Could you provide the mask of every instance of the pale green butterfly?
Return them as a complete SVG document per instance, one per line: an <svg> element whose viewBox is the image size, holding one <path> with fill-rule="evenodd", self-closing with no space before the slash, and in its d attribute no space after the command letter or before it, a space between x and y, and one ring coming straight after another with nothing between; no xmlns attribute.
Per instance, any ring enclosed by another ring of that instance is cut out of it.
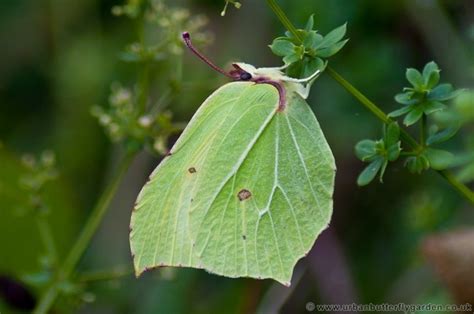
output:
<svg viewBox="0 0 474 314"><path fill-rule="evenodd" d="M306 102L311 84L320 71L306 79L299 80L285 76L280 68L257 68L245 63L233 63L234 69L227 73L213 64L193 47L188 33L182 33L185 43L196 55L213 68L234 80L215 91L199 108L170 152L153 172L139 195L131 218L130 241L136 276L151 268L162 266L176 266L201 268L215 274L231 277L271 278L289 286L295 263L309 252L318 235L328 226L332 212L335 165L334 158L315 116Z"/></svg>

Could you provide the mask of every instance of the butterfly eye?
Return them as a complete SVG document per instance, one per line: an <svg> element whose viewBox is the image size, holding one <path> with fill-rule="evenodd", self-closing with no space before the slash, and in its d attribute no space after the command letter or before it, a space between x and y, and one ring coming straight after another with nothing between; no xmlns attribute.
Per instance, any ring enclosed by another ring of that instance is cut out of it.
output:
<svg viewBox="0 0 474 314"><path fill-rule="evenodd" d="M252 79L252 75L250 73L246 72L242 72L240 75L240 80L245 81L250 81L248 80Z"/></svg>

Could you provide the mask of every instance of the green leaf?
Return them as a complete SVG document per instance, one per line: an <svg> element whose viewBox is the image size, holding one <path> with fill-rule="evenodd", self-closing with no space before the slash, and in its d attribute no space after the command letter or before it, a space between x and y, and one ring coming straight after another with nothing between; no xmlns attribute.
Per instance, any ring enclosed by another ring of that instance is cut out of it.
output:
<svg viewBox="0 0 474 314"><path fill-rule="evenodd" d="M348 39L342 41L330 46L326 48L318 49L316 52L317 56L321 57L322 58L327 58L335 54L343 48L344 46L348 41Z"/></svg>
<svg viewBox="0 0 474 314"><path fill-rule="evenodd" d="M401 149L401 143L399 140L398 142L392 145L387 148L387 160L392 162L398 159L400 155Z"/></svg>
<svg viewBox="0 0 474 314"><path fill-rule="evenodd" d="M400 133L400 129L398 125L398 123L394 122L390 123L386 126L384 137L384 141L387 148L395 144L399 141Z"/></svg>
<svg viewBox="0 0 474 314"><path fill-rule="evenodd" d="M395 96L395 100L399 103L405 105L411 105L415 104L419 102L419 100L415 98L411 98L413 97L413 92L407 92L403 93L400 93Z"/></svg>
<svg viewBox="0 0 474 314"><path fill-rule="evenodd" d="M309 17L305 27L305 30L309 32L309 31L313 30L314 24L314 14L311 14L310 17Z"/></svg>
<svg viewBox="0 0 474 314"><path fill-rule="evenodd" d="M421 89L424 87L424 80L422 76L419 71L413 68L409 68L406 72L406 77L407 79L417 91Z"/></svg>
<svg viewBox="0 0 474 314"><path fill-rule="evenodd" d="M356 144L355 149L355 153L358 158L362 161L368 161L375 156L376 156L376 143L375 141L366 139L361 141Z"/></svg>
<svg viewBox="0 0 474 314"><path fill-rule="evenodd" d="M407 126L413 125L415 123L422 117L423 113L424 112L422 107L420 106L414 106L416 107L412 107L411 111L405 116L403 123Z"/></svg>
<svg viewBox="0 0 474 314"><path fill-rule="evenodd" d="M284 57L292 54L295 52L294 47L295 49L295 45L289 41L284 39L277 39L273 41L272 45L270 45L270 47L272 51L275 55Z"/></svg>
<svg viewBox="0 0 474 314"><path fill-rule="evenodd" d="M389 117L398 117L403 115L411 111L412 109L413 108L409 106L405 106L397 110L393 111L388 114Z"/></svg>
<svg viewBox="0 0 474 314"><path fill-rule="evenodd" d="M438 111L444 110L448 107L446 105L440 102L436 101L427 101L429 102L424 103L424 113L427 115L431 114Z"/></svg>
<svg viewBox="0 0 474 314"><path fill-rule="evenodd" d="M362 172L358 177L357 182L358 186L364 186L370 183L375 177L378 172L381 168L384 163L385 162L383 158L380 157L370 163Z"/></svg>
<svg viewBox="0 0 474 314"><path fill-rule="evenodd" d="M131 218L130 243L137 275L150 268L161 266L179 266L205 269L212 273L229 277L271 278L289 286L295 263L310 250L316 238L328 225L331 216L335 169L334 159L317 121L308 104L300 97L287 94L288 107L278 111L279 93L272 85L247 82L233 82L222 87L209 97L195 115L171 151L152 174L149 181L141 191Z"/></svg>
<svg viewBox="0 0 474 314"><path fill-rule="evenodd" d="M303 45L308 49L313 48L319 44L323 39L323 37L315 31L310 31L304 39L303 41Z"/></svg>
<svg viewBox="0 0 474 314"><path fill-rule="evenodd" d="M439 68L437 64L433 61L427 63L424 68L423 71L423 77L429 77L429 75L433 72L439 71Z"/></svg>
<svg viewBox="0 0 474 314"><path fill-rule="evenodd" d="M458 94L453 92L453 88L451 84L440 84L429 92L428 95L428 100L445 101L454 98Z"/></svg>
<svg viewBox="0 0 474 314"><path fill-rule="evenodd" d="M283 62L286 64L291 64L300 60L301 60L300 56L296 53L293 53L293 54L285 56L283 59Z"/></svg>
<svg viewBox="0 0 474 314"><path fill-rule="evenodd" d="M431 145L444 142L449 140L450 139L458 132L459 128L459 126L454 126L456 127L449 127L440 132L433 134L428 137L426 141L427 145Z"/></svg>
<svg viewBox="0 0 474 314"><path fill-rule="evenodd" d="M430 148L426 149L425 154L429 161L432 168L436 170L442 170L448 168L451 164L454 158L453 154L447 151L438 149L437 149Z"/></svg>
<svg viewBox="0 0 474 314"><path fill-rule="evenodd" d="M440 71L436 63L432 61L425 65L423 72L424 84L426 88L430 89L437 85L439 81L440 77Z"/></svg>
<svg viewBox="0 0 474 314"><path fill-rule="evenodd" d="M346 22L345 24L344 24L328 33L324 38L319 44L318 46L314 47L315 48L319 50L323 48L328 48L337 44L344 36L346 32L347 24ZM347 42L347 40L344 41ZM342 48L343 44L341 47Z"/></svg>

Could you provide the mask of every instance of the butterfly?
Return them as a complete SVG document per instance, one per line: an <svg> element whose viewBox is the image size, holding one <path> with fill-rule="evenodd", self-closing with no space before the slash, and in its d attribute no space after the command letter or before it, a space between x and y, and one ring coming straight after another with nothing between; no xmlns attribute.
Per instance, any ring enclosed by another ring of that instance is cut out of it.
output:
<svg viewBox="0 0 474 314"><path fill-rule="evenodd" d="M130 233L130 245L137 276L148 269L164 266L188 267L204 269L212 273L229 277L271 278L285 285L290 285L293 269L297 261L308 253L318 236L329 224L332 212L335 169L334 157L314 114L306 101L312 84L320 71L303 80L285 76L282 68L257 68L247 63L234 63L231 71L227 72L216 66L195 48L188 33L183 33L183 40L193 53L214 69L232 79L209 96L197 111L169 153L153 172L138 196L131 218Z"/></svg>

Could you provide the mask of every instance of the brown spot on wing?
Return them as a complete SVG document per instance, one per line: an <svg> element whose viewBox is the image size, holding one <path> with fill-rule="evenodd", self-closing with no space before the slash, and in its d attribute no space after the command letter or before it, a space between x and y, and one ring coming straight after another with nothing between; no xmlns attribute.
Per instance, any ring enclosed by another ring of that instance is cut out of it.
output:
<svg viewBox="0 0 474 314"><path fill-rule="evenodd" d="M246 189L243 189L238 192L237 196L241 202L242 201L243 201L251 197L252 195L250 191Z"/></svg>

